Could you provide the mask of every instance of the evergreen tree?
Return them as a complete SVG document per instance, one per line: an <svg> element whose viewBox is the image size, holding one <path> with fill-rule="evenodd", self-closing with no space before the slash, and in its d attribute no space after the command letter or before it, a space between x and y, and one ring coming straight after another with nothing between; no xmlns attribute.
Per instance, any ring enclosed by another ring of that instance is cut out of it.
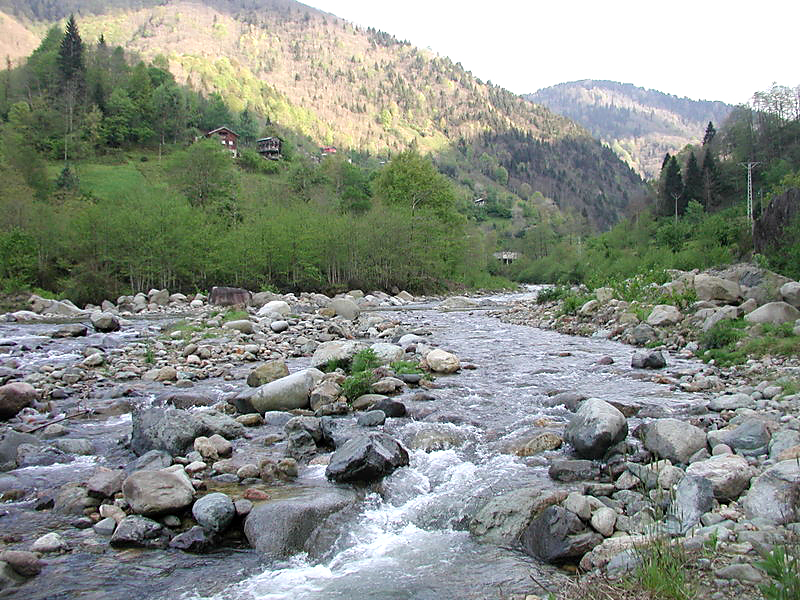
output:
<svg viewBox="0 0 800 600"><path fill-rule="evenodd" d="M710 144L715 136L716 135L716 131L711 121L709 121L704 136L702 144L704 147Z"/></svg>
<svg viewBox="0 0 800 600"><path fill-rule="evenodd" d="M72 14L68 21L64 35L62 39L57 60L62 82L66 84L73 81L82 82L85 72L83 43L80 36L76 22Z"/></svg>
<svg viewBox="0 0 800 600"><path fill-rule="evenodd" d="M709 211L718 204L719 184L719 172L717 164L711 151L709 149L705 154L701 168L703 185L703 195L706 211Z"/></svg>
<svg viewBox="0 0 800 600"><path fill-rule="evenodd" d="M662 192L661 197L661 214L667 215L674 214L676 210L680 215L686 205L682 203L683 193L683 184L680 167L675 157L671 156L665 167Z"/></svg>
<svg viewBox="0 0 800 600"><path fill-rule="evenodd" d="M700 169L694 152L692 152L687 163L684 186L684 191L682 201L683 211L679 210L682 215L688 203L693 200L701 202L703 198L703 181L702 174Z"/></svg>
<svg viewBox="0 0 800 600"><path fill-rule="evenodd" d="M241 141L243 145L248 146L252 145L255 141L257 134L257 124L251 112L246 107L239 115L237 132L240 136Z"/></svg>

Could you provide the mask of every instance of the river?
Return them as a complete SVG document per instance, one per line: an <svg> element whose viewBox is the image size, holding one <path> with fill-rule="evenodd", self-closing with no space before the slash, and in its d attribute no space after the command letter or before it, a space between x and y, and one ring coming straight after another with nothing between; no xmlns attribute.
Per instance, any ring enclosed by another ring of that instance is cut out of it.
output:
<svg viewBox="0 0 800 600"><path fill-rule="evenodd" d="M407 443L423 432L433 432L455 442L453 447L435 451L411 450L411 464L385 479L380 491L369 494L358 511L318 557L299 555L282 564L264 564L254 552L244 547L224 548L210 555L195 556L173 551L115 551L90 530L72 532L72 542L79 551L48 559L47 578L39 577L20 588L18 598L52 600L61 598L183 600L372 599L400 600L467 599L504 599L514 594L542 592L534 580L547 584L553 571L518 550L477 543L466 530L470 519L491 496L527 485L554 486L547 475L548 461L565 453L560 449L521 459L509 451L516 441L535 431L561 432L569 414L563 406L547 407L545 401L553 391L572 391L645 409L650 416L684 415L694 399L629 367L633 348L601 338L582 338L503 323L481 311L443 313L430 307L426 310L398 311L392 317L431 332L431 341L477 368L438 378L434 401L410 403L412 419L388 419L385 431ZM95 464L111 464L122 455L119 442L130 428L130 418L123 414L100 421L81 421L73 435L92 438L102 450L99 457L83 457L70 464L17 470L10 474L54 486L90 473ZM32 530L44 533L63 523L49 511L32 511L29 502L5 503L6 535L29 536ZM323 465L304 468L296 485L310 489L332 485L325 481ZM48 362L79 354L81 342L65 341L55 353L49 345ZM670 359L671 373L697 371L699 363ZM230 389L231 383L212 380L202 383L218 394ZM0 338L19 336L20 325L0 325ZM142 340L153 333L153 327L142 321L132 339ZM309 359L290 359L291 370L303 367ZM603 355L614 359L611 365L597 364ZM515 296L495 296L497 303L513 300ZM30 361L40 360L39 354L31 350Z"/></svg>

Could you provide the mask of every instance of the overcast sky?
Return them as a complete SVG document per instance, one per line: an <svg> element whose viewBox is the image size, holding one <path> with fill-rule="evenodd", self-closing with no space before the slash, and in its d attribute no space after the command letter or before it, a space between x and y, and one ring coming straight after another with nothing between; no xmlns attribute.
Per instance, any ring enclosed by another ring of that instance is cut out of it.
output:
<svg viewBox="0 0 800 600"><path fill-rule="evenodd" d="M746 102L755 91L767 89L773 82L794 87L800 84L799 50L800 0L764 0L749 3L726 0L546 0L483 0L406 0L390 3L383 0L306 0L305 3L363 26L371 26L451 58L479 77L521 94L559 83L583 79L604 79L628 83L694 99L720 100L734 104Z"/></svg>

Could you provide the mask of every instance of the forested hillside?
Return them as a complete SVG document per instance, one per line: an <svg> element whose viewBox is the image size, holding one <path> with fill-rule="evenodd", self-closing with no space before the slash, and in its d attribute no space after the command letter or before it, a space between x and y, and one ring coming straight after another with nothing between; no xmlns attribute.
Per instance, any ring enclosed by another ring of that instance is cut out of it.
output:
<svg viewBox="0 0 800 600"><path fill-rule="evenodd" d="M555 112L573 119L590 131L593 136L609 144L618 155L644 177L650 179L658 175L664 154L677 152L687 144L699 142L706 125L709 121L719 124L725 120L733 107L722 102L697 101L627 84L608 81L582 80L549 87L525 96L531 101L545 105Z"/></svg>
<svg viewBox="0 0 800 600"><path fill-rule="evenodd" d="M489 195L520 213L527 206L538 210L558 206L564 214L582 215L592 229L606 228L617 220L628 199L643 189L622 163L603 160L600 145L575 123L472 76L461 65L372 29L363 29L296 2L256 0L184 2L115 2L99 4L84 0L63 3L5 0L0 6L40 27L73 11L78 14L84 39L95 42L102 34L108 46L121 45L174 74L177 81L207 95L218 93L234 114L246 109L252 114L309 137L319 145L330 145L382 157L404 150L413 142L422 153L432 152L437 164L447 164L448 174L459 183L458 195L465 204ZM536 141L539 160L529 162L525 169L517 169L512 182L496 168L488 172L488 161L509 171L509 154L496 155L479 141L483 135L516 137L519 133ZM590 169L580 176L565 178L562 168L550 168L561 161L558 146L564 139ZM520 224L498 223L502 231L518 231ZM598 198L614 198L613 207L599 204Z"/></svg>

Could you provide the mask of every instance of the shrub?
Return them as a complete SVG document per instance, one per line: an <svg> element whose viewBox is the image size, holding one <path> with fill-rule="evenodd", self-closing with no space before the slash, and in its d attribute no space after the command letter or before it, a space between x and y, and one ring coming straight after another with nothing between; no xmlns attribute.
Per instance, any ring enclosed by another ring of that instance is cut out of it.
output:
<svg viewBox="0 0 800 600"><path fill-rule="evenodd" d="M356 353L352 359L351 368L351 373L355 374L372 370L379 366L379 362L373 348L366 348Z"/></svg>
<svg viewBox="0 0 800 600"><path fill-rule="evenodd" d="M640 562L632 577L634 583L649 591L656 598L663 598L673 600L689 600L695 597L687 578L686 566L689 561L687 554L680 543L673 543L669 539L658 537L647 545L635 549Z"/></svg>
<svg viewBox="0 0 800 600"><path fill-rule="evenodd" d="M424 372L420 367L418 362L414 361L397 361L390 364L390 368L398 375L403 374L423 374Z"/></svg>
<svg viewBox="0 0 800 600"><path fill-rule="evenodd" d="M744 320L728 320L721 320L700 336L699 341L700 347L705 350L716 349L723 349L734 345L746 335L743 329L745 325Z"/></svg>
<svg viewBox="0 0 800 600"><path fill-rule="evenodd" d="M372 371L359 371L348 377L344 381L341 386L342 392L350 402L361 396L371 392L371 386L374 381L374 376Z"/></svg>
<svg viewBox="0 0 800 600"><path fill-rule="evenodd" d="M785 546L776 546L765 559L757 564L773 580L767 585L761 585L760 589L766 600L795 600L800 598L800 572L797 553L788 551Z"/></svg>

